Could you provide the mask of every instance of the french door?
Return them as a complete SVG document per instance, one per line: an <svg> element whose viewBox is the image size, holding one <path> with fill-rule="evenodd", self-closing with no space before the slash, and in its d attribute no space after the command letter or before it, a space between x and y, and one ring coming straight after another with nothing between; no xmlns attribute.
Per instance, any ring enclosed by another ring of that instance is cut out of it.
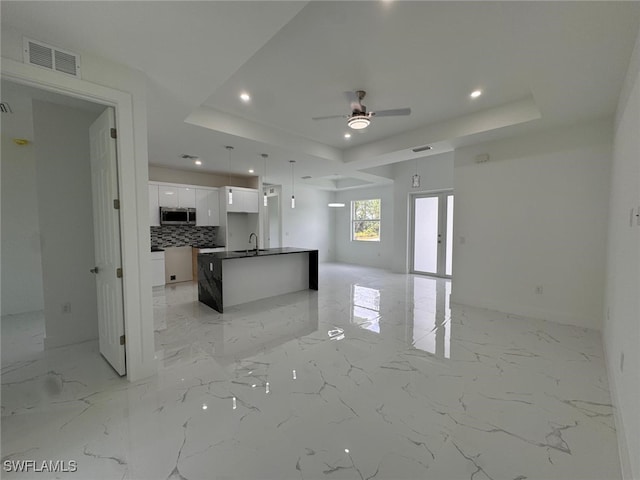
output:
<svg viewBox="0 0 640 480"><path fill-rule="evenodd" d="M430 194L418 194L411 197L411 237L412 243L411 254L411 272L451 278L452 272L453 226L453 218L454 200L453 193L450 191Z"/></svg>

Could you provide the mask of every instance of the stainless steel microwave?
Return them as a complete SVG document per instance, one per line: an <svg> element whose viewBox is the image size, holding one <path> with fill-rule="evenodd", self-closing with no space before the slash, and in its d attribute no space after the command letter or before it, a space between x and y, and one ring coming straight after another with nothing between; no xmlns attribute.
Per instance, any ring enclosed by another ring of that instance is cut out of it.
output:
<svg viewBox="0 0 640 480"><path fill-rule="evenodd" d="M160 207L160 225L196 225L196 208L182 208L164 207Z"/></svg>

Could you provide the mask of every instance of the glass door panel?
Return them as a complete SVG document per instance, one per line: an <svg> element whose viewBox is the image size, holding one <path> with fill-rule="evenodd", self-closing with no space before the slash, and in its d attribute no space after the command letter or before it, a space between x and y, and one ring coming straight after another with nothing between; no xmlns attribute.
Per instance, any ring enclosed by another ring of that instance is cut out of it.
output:
<svg viewBox="0 0 640 480"><path fill-rule="evenodd" d="M413 241L414 245L413 266L414 271L437 274L438 260L438 197L416 197L414 205L414 232Z"/></svg>
<svg viewBox="0 0 640 480"><path fill-rule="evenodd" d="M411 271L415 273L421 273L439 276L452 276L453 235L453 219L454 197L452 193L446 192L444 193L416 195L412 197L412 244Z"/></svg>

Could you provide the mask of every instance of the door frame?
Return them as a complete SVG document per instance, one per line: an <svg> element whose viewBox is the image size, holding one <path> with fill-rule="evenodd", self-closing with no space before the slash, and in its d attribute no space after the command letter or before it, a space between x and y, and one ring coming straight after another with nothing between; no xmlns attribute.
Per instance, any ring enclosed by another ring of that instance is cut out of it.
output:
<svg viewBox="0 0 640 480"><path fill-rule="evenodd" d="M122 249L124 318L126 342L127 377L131 382L152 375L156 372L150 273L150 241L148 229L148 160L136 159L133 100L130 93L108 87L2 57L1 77L12 82L84 100L114 108L117 128L118 183L120 196L121 245Z"/></svg>
<svg viewBox="0 0 640 480"><path fill-rule="evenodd" d="M409 198L409 221L410 225L409 234L409 273L441 278L451 279L452 275L446 275L446 260L447 228L447 219L446 215L447 207L447 197L454 194L453 189L435 191L410 193ZM432 273L417 271L414 268L415 242L415 200L418 198L428 198L433 197L438 198L438 231L441 235L441 240L439 250L437 256L437 273Z"/></svg>

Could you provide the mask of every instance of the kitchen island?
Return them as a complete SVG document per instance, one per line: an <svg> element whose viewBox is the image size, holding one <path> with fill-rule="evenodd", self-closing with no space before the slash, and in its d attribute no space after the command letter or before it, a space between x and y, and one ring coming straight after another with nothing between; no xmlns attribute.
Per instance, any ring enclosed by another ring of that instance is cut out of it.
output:
<svg viewBox="0 0 640 480"><path fill-rule="evenodd" d="M261 250L251 250L202 253L198 255L198 300L223 314L224 308L261 299L307 289L318 290L318 250L303 249L287 247Z"/></svg>

